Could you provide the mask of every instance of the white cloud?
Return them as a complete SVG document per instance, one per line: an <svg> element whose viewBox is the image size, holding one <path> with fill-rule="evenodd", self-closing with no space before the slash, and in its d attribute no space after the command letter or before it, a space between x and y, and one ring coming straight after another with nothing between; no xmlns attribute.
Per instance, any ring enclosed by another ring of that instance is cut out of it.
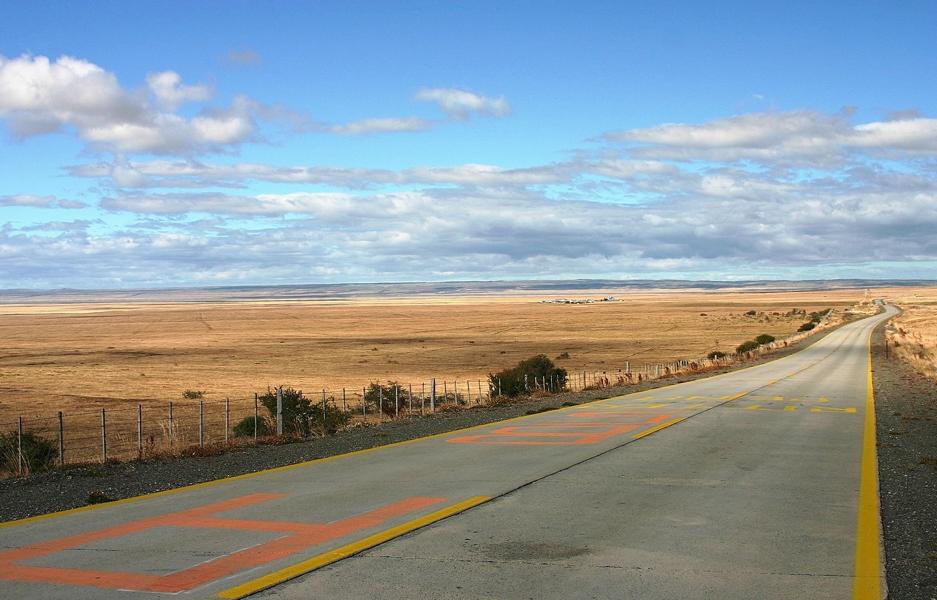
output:
<svg viewBox="0 0 937 600"><path fill-rule="evenodd" d="M212 92L206 85L183 85L181 75L171 70L147 75L146 80L149 87L159 103L168 110L174 110L181 104L188 102L197 102L209 100Z"/></svg>
<svg viewBox="0 0 937 600"><path fill-rule="evenodd" d="M423 131L432 128L435 124L434 122L416 117L403 117L401 118L369 118L342 124L331 125L327 128L332 132L341 134L358 135L381 133L390 133Z"/></svg>
<svg viewBox="0 0 937 600"><path fill-rule="evenodd" d="M453 88L425 88L418 91L416 95L417 100L437 103L450 118L460 120L466 120L474 113L497 117L503 117L511 114L511 107L504 97L488 97L464 90Z"/></svg>
<svg viewBox="0 0 937 600"><path fill-rule="evenodd" d="M229 51L225 57L225 61L237 65L259 65L262 61L262 56L257 52L248 48Z"/></svg>
<svg viewBox="0 0 937 600"><path fill-rule="evenodd" d="M74 209L83 208L88 206L83 202L67 199L59 199L52 195L41 196L29 194L17 194L0 196L0 206L16 206L38 208L55 208Z"/></svg>
<svg viewBox="0 0 937 600"><path fill-rule="evenodd" d="M604 135L607 140L634 144L633 154L650 158L727 161L744 159L771 162L810 159L828 164L843 160L845 153L855 150L886 152L937 153L937 119L911 116L885 121L851 124L852 110L837 114L827 114L814 111L749 113L699 124L668 123L652 127L614 132Z"/></svg>
<svg viewBox="0 0 937 600"><path fill-rule="evenodd" d="M66 56L53 61L46 57L24 55L14 59L0 58L0 118L6 121L12 133L24 137L54 132L66 127L75 129L79 137L93 145L119 152L177 153L183 154L222 150L251 139L257 129L253 114L257 107L252 101L239 96L229 108L204 110L191 119L172 112L180 103L207 100L211 92L204 86L183 85L179 75L170 71L150 75L146 80L160 107L151 106L141 95L123 89L113 74L90 62Z"/></svg>
<svg viewBox="0 0 937 600"><path fill-rule="evenodd" d="M356 189L392 184L403 185L431 184L477 186L518 186L557 183L569 180L576 173L574 165L563 163L527 168L508 169L482 164L466 164L449 167L422 166L398 171L344 167L283 167L272 165L244 163L227 165L187 161L157 161L136 162L120 161L112 164L102 163L76 166L69 169L72 175L84 177L110 177L118 187L138 188L153 187L193 187L242 186L249 181L262 181L301 184L323 184Z"/></svg>

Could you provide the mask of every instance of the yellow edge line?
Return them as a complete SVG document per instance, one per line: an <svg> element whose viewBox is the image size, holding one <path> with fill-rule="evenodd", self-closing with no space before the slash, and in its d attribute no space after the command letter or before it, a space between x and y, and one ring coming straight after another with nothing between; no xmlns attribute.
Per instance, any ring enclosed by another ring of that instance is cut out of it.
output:
<svg viewBox="0 0 937 600"><path fill-rule="evenodd" d="M863 447L860 471L860 483L855 555L855 565L852 596L853 600L878 600L882 597L881 582L882 577L881 568L880 546L881 534L876 441L876 428L871 343L873 329L869 332L868 347L867 386L863 439Z"/></svg>
<svg viewBox="0 0 937 600"><path fill-rule="evenodd" d="M492 499L486 496L476 496L364 538L247 582L220 592L217 597L228 599L240 599L338 561L430 524L477 506Z"/></svg>
<svg viewBox="0 0 937 600"><path fill-rule="evenodd" d="M685 416L684 417L676 418L666 422L634 435L632 438L636 440L652 434L685 420L686 420Z"/></svg>
<svg viewBox="0 0 937 600"><path fill-rule="evenodd" d="M608 400L621 399L654 391L663 390L704 380L711 380L766 366L768 362L689 381L677 383L616 396L610 398L581 403L574 406L561 408L547 413L538 413L531 415L523 415L502 420L450 431L350 452L257 471L189 485L162 491L149 493L108 502L69 509L0 523L0 529L89 511L121 505L162 496L199 489L241 480L267 474L285 471L324 462L371 453L450 435L454 435L486 427L539 416L555 412L574 409L585 404L604 402Z"/></svg>

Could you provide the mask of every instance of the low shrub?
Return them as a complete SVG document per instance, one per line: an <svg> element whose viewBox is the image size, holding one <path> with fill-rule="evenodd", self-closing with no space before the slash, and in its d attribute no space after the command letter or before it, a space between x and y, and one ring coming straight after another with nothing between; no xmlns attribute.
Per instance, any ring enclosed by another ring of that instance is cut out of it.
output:
<svg viewBox="0 0 937 600"><path fill-rule="evenodd" d="M255 430L255 416L248 416L243 419L234 426L233 433L235 437L253 437ZM259 415L256 419L256 432L259 437L272 435L275 431L267 419Z"/></svg>
<svg viewBox="0 0 937 600"><path fill-rule="evenodd" d="M721 359L726 357L727 353L718 350L710 352L707 356L708 359L713 360Z"/></svg>
<svg viewBox="0 0 937 600"><path fill-rule="evenodd" d="M58 450L55 442L48 440L33 432L23 432L22 439L23 469L25 474L47 470L55 465L58 455ZM0 434L0 463L3 469L11 473L17 473L19 469L19 448L18 435L15 430L6 434Z"/></svg>
<svg viewBox="0 0 937 600"><path fill-rule="evenodd" d="M539 380L555 381L559 389L565 388L567 380L567 370L555 366L546 355L541 354L519 362L515 367L502 370L497 373L489 374L489 382L493 390L500 390L501 394L508 397L515 397L533 390L535 386L535 378Z"/></svg>
<svg viewBox="0 0 937 600"><path fill-rule="evenodd" d="M196 400L204 398L204 392L202 391L187 389L182 394L183 398L191 400Z"/></svg>
<svg viewBox="0 0 937 600"><path fill-rule="evenodd" d="M763 345L768 344L775 341L776 339L775 337L768 334L761 334L754 339L759 345Z"/></svg>
<svg viewBox="0 0 937 600"><path fill-rule="evenodd" d="M816 322L810 321L801 325L798 330L800 332L804 332L813 330L816 326Z"/></svg>
<svg viewBox="0 0 937 600"><path fill-rule="evenodd" d="M736 353L741 354L752 351L758 348L759 344L754 340L750 340L743 343L736 348Z"/></svg>
<svg viewBox="0 0 937 600"><path fill-rule="evenodd" d="M285 434L300 435L304 437L308 436L310 432L310 421L312 409L311 401L303 395L302 391L291 388L282 389L282 408L283 430ZM277 405L276 390L269 390L258 398L275 422L277 413Z"/></svg>
<svg viewBox="0 0 937 600"><path fill-rule="evenodd" d="M350 414L343 411L336 405L333 397L328 397L324 410L321 403L313 405L310 416L310 423L314 430L323 432L331 436L347 425L350 419Z"/></svg>
<svg viewBox="0 0 937 600"><path fill-rule="evenodd" d="M384 385L377 382L370 383L365 393L364 399L368 406L369 412L377 412L380 410L387 416L395 416L395 389L398 396L399 407L403 407L407 392L404 387L394 380ZM440 395L437 388L437 401L439 402Z"/></svg>

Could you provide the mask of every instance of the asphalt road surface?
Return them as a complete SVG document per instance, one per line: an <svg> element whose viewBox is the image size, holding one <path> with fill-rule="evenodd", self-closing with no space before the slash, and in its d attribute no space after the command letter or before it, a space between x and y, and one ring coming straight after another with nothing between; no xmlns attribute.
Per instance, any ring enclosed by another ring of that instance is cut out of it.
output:
<svg viewBox="0 0 937 600"><path fill-rule="evenodd" d="M119 502L0 525L0 598L150 598L164 596L240 598L250 594L279 599L340 598L879 598L884 596L868 341L872 327L895 312L890 306L885 314L847 325L801 352L779 360L719 376L355 453Z"/></svg>

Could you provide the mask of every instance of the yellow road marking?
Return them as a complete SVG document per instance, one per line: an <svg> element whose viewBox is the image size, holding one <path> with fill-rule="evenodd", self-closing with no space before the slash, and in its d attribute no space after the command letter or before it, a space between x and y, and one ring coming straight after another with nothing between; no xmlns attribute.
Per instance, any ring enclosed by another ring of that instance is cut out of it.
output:
<svg viewBox="0 0 937 600"><path fill-rule="evenodd" d="M671 426L686 419L682 417L680 418L676 418L658 425L649 429L634 435L632 438L636 440L652 434Z"/></svg>
<svg viewBox="0 0 937 600"><path fill-rule="evenodd" d="M872 329L869 334L868 342L867 387L863 439L863 447L860 470L860 485L858 505L853 591L852 596L853 600L879 600L882 594L881 585L882 576L880 551L881 531L877 468L875 412L871 344Z"/></svg>
<svg viewBox="0 0 937 600"><path fill-rule="evenodd" d="M474 507L490 500L488 496L476 496L372 535L252 580L225 590L219 593L218 597L226 599L239 599L279 584L374 547L387 541Z"/></svg>
<svg viewBox="0 0 937 600"><path fill-rule="evenodd" d="M829 401L828 397L822 396L818 399L819 404L820 403L828 403Z"/></svg>
<svg viewBox="0 0 937 600"><path fill-rule="evenodd" d="M788 405L784 407L784 411L791 412L798 410L796 406Z"/></svg>
<svg viewBox="0 0 937 600"><path fill-rule="evenodd" d="M812 407L809 412L816 413L844 413L853 414L857 412L857 409L854 407L846 407L842 408L834 407Z"/></svg>

